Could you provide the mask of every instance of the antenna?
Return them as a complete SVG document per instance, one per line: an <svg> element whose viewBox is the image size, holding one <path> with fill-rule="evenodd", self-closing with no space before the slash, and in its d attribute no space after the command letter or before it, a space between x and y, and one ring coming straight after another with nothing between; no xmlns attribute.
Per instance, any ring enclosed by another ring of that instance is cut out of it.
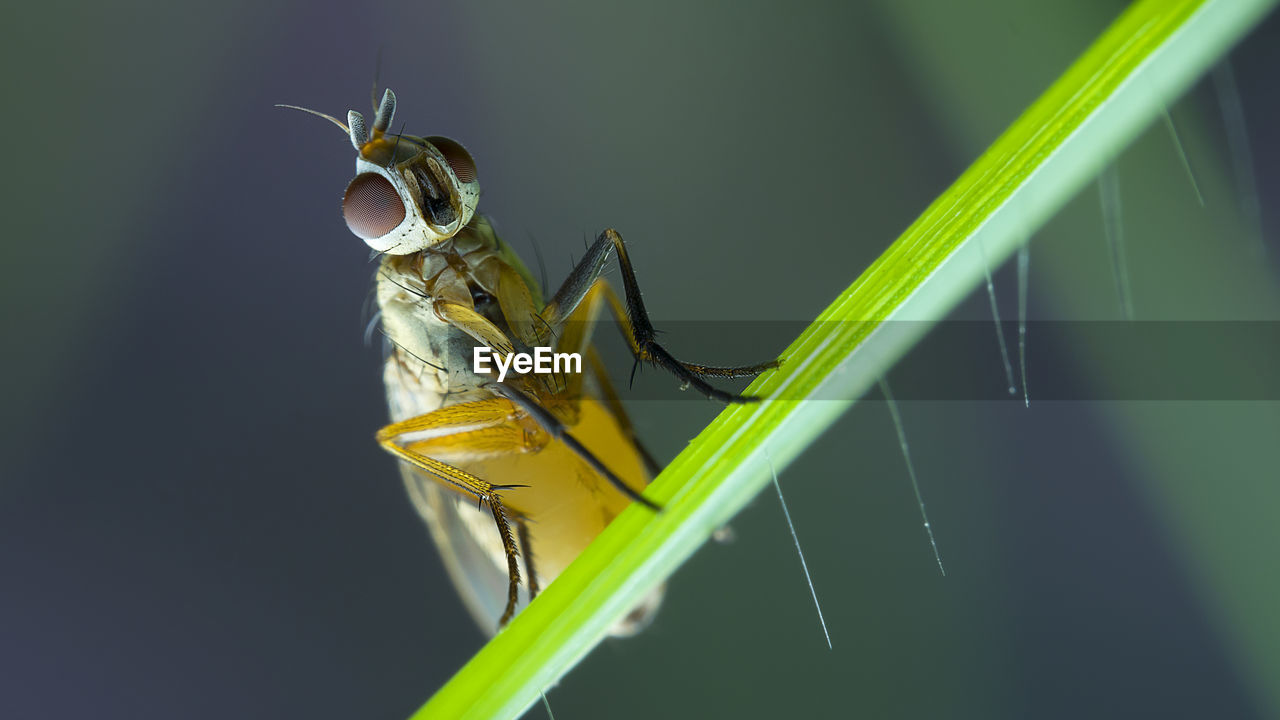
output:
<svg viewBox="0 0 1280 720"><path fill-rule="evenodd" d="M396 99L394 93L388 88L384 93L382 100L377 110L373 124L373 129L375 136L384 133L389 127L393 119L396 105Z"/></svg>

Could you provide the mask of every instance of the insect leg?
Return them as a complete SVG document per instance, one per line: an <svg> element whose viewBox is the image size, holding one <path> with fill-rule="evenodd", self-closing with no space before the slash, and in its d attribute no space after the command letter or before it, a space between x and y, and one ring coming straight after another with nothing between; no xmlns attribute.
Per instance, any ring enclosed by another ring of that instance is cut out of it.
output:
<svg viewBox="0 0 1280 720"><path fill-rule="evenodd" d="M522 518L515 519L520 547L522 549L527 577L527 585L529 592L530 600L536 597L540 590L537 573L535 569L529 529L527 520Z"/></svg>
<svg viewBox="0 0 1280 720"><path fill-rule="evenodd" d="M778 367L778 360L747 366L706 366L677 360L653 339L656 334L645 313L642 328L637 329L633 320L635 316L629 298L625 305L608 282L602 279L596 282L635 357L660 366L705 392L706 384L689 378L685 371L699 378L706 377L732 378L753 377L769 369ZM759 399L727 394L716 391L719 395L707 395L724 400L720 395L728 395L738 402L754 401Z"/></svg>
<svg viewBox="0 0 1280 720"><path fill-rule="evenodd" d="M385 426L376 435L378 443L390 454L436 478L453 490L475 497L480 503L488 505L498 529L507 562L509 580L507 605L499 622L500 628L510 620L517 604L520 575L517 546L506 507L498 491L517 486L492 484L462 469L429 456L420 450L423 446L444 444L465 445L467 435L487 435L506 426L513 414L511 403L495 398L456 405ZM402 444L396 441L424 435L428 438ZM514 520L518 525L523 521L517 516ZM521 446L511 442L513 450Z"/></svg>
<svg viewBox="0 0 1280 720"><path fill-rule="evenodd" d="M651 476L656 476L661 471L662 467L653 456L636 433L615 390L610 382L607 372L598 354L593 347L589 347L585 354L586 361L592 366L600 386L603 400L613 416L617 419L639 452L647 470Z"/></svg>
<svg viewBox="0 0 1280 720"><path fill-rule="evenodd" d="M491 494L488 503L495 521L498 527L503 544L508 566L508 574L509 578L507 603L498 623L499 628L504 627L513 615L519 598L518 589L520 578L518 559L518 550L507 519L505 509L497 494Z"/></svg>
<svg viewBox="0 0 1280 720"><path fill-rule="evenodd" d="M564 323L561 331L557 338L556 351L562 353L580 353L589 366L601 391L602 399L640 453L641 457L650 476L656 476L662 468L644 446L631 425L624 408L610 380L609 375L591 341L591 335L599 316L609 302L618 300L604 280L597 279ZM574 425L584 377L581 373L571 373L562 378L561 389L554 395L551 409L564 425Z"/></svg>
<svg viewBox="0 0 1280 720"><path fill-rule="evenodd" d="M638 502L655 511L660 510L659 506L644 497L625 483L597 457L568 432L567 427L549 411L532 398L509 384L495 383L490 386L495 393L505 397L526 413L551 436L560 440L570 449L617 489L633 501Z"/></svg>
<svg viewBox="0 0 1280 720"><path fill-rule="evenodd" d="M617 252L626 298L625 307L610 289L605 290L635 358L663 367L685 383L694 387L708 397L727 402L748 402L756 400L716 389L704 381L703 377L719 377L728 378L753 376L778 365L776 360L749 366L721 367L680 362L656 341L656 334L643 303L638 283L621 235L612 229L607 229L598 237L543 311L542 316L550 326L557 327L564 323L588 294L602 282L600 275L611 251Z"/></svg>
<svg viewBox="0 0 1280 720"><path fill-rule="evenodd" d="M514 352L514 347L509 338L495 325L473 309L457 303L442 301L435 301L433 308L437 317L469 335L474 339L504 356Z"/></svg>

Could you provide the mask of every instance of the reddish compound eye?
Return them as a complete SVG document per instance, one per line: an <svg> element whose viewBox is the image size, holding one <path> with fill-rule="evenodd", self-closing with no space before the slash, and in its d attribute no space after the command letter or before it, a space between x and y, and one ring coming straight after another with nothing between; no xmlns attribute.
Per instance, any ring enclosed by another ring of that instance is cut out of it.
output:
<svg viewBox="0 0 1280 720"><path fill-rule="evenodd" d="M441 152L461 183L471 183L477 180L477 170L474 161L468 152L457 142L449 138L438 136L434 136L426 139Z"/></svg>
<svg viewBox="0 0 1280 720"><path fill-rule="evenodd" d="M346 189L343 201L343 211L347 225L354 234L365 240L377 239L389 233L401 224L406 215L404 205L397 191L386 178L375 173L364 173L353 179Z"/></svg>

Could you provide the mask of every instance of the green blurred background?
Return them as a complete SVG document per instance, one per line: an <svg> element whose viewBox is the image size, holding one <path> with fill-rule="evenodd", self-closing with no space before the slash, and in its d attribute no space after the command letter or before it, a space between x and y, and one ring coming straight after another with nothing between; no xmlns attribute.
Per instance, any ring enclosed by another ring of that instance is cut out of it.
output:
<svg viewBox="0 0 1280 720"><path fill-rule="evenodd" d="M350 143L325 122L270 107L284 101L334 113L366 108L377 52L409 133L453 135L470 147L480 166L484 210L526 258L536 237L555 283L588 237L611 225L626 234L655 321L801 321L816 316L1125 6L1119 2L642 3L624 9L579 1L550 8L498 3L33 3L7 9L2 45L10 171L5 174L3 434L0 491L0 717L406 717L481 645L373 432L384 419L377 349L361 342L372 265L340 219L339 197L352 172ZM763 495L734 522L736 541L703 549L674 577L657 623L638 639L605 642L548 695L558 717L1280 717L1280 579L1276 571L1280 406L1275 402L1035 401L1039 370L1083 398L1124 397L1102 351L1064 327L1030 341L1055 367L1030 366L1031 409L1016 402L907 401L901 409L948 576L936 572L884 403L860 403L782 476L835 645L827 650L775 497ZM1263 213L1244 216L1214 85L1204 81L1171 108L1207 202L1198 206L1164 128L1156 125L1118 160L1137 317L1166 320L1277 320L1279 109L1274 91L1280 24L1274 16L1231 55L1248 124ZM1089 186L1034 240L1030 316L1050 320L1115 320L1119 314L1095 188ZM637 380L633 419L659 458L671 458L719 409L695 399L643 400L672 382L652 371ZM971 366L998 385L1001 373L992 337L962 355L910 357L895 387L938 367ZM694 331L672 331L668 343L689 358L741 361ZM1246 370L1190 352L1167 361L1214 379ZM1015 277L1010 266L995 273L1003 316L1015 317ZM987 296L975 294L954 317L988 318Z"/></svg>

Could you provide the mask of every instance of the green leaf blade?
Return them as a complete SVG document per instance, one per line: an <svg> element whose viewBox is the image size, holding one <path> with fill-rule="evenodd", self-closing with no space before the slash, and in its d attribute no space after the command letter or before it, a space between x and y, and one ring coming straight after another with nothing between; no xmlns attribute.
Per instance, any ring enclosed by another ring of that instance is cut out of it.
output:
<svg viewBox="0 0 1280 720"><path fill-rule="evenodd" d="M1251 27L1276 3L1272 0L1145 0L1129 8L1027 111L783 352L784 366L753 383L748 392L769 398L759 404L729 407L679 455L646 492L665 509L656 514L635 506L623 514L528 608L488 644L413 717L515 717L526 709L599 642L612 624L669 575L766 485L770 463L780 471L897 361L923 333L983 280L987 269L1003 261Z"/></svg>

